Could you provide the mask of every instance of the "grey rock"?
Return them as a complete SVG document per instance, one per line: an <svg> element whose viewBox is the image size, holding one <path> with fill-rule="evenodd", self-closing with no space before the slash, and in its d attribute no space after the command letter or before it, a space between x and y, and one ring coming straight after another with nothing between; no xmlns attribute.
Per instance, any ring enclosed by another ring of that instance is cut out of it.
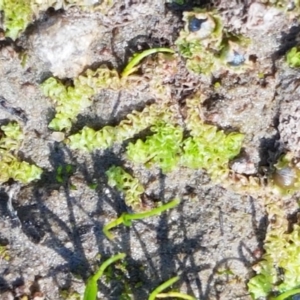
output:
<svg viewBox="0 0 300 300"><path fill-rule="evenodd" d="M92 64L93 52L95 46L98 40L101 39L101 26L97 20L87 17L76 17L70 18L66 16L56 16L41 24L36 28L36 32L31 37L31 48L33 55L36 55L40 60L46 64L53 75L62 78L71 78L76 77L88 66Z"/></svg>

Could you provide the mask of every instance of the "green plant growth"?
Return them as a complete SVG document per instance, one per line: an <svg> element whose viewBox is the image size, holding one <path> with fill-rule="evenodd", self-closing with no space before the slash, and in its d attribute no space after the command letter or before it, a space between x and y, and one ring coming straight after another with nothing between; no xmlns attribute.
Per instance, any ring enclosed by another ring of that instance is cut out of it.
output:
<svg viewBox="0 0 300 300"><path fill-rule="evenodd" d="M26 0L18 0L16 1L12 0L0 0L0 11L3 11L4 15L4 28L6 36L10 37L14 40L19 36L20 32L24 31L28 24L32 22L33 17L33 13L31 7L30 1Z"/></svg>
<svg viewBox="0 0 300 300"><path fill-rule="evenodd" d="M132 207L135 210L140 210L141 200L141 196L144 192L144 187L139 183L138 179L133 177L123 169L117 166L112 166L109 170L105 171L108 178L108 183L111 187L115 187L118 191L124 193L125 202L128 207Z"/></svg>
<svg viewBox="0 0 300 300"><path fill-rule="evenodd" d="M9 261L11 259L8 248L6 247L8 246L0 245L0 261L4 259L5 261Z"/></svg>
<svg viewBox="0 0 300 300"><path fill-rule="evenodd" d="M288 51L286 55L286 60L288 65L293 68L300 67L300 52L298 48L296 47L294 47Z"/></svg>
<svg viewBox="0 0 300 300"><path fill-rule="evenodd" d="M267 5L278 7L276 8L282 9L286 11L290 11L294 13L295 11L295 9L299 9L300 5L300 4L299 0L294 0L296 1L291 2L288 0L264 0L264 4L269 4ZM292 9L290 8L294 6L294 8Z"/></svg>
<svg viewBox="0 0 300 300"><path fill-rule="evenodd" d="M97 299L98 287L98 280L100 279L107 267L117 261L125 258L126 254L122 253L121 253L111 257L104 262L102 263L97 272L88 279L84 294L83 300L95 300Z"/></svg>
<svg viewBox="0 0 300 300"><path fill-rule="evenodd" d="M17 154L24 138L24 136L18 123L13 122L6 125L1 126L0 137L0 183L7 182L10 178L25 184L26 184L34 180L39 179L42 173L41 168L37 167L19 159Z"/></svg>
<svg viewBox="0 0 300 300"><path fill-rule="evenodd" d="M172 285L179 280L179 277L177 276L170 279L159 286L150 294L148 300L154 300L157 298L170 298L172 297L178 299L195 300L197 299L193 297L179 292L173 291L162 293L163 291Z"/></svg>
<svg viewBox="0 0 300 300"><path fill-rule="evenodd" d="M179 204L181 200L175 199L171 201L158 207L146 212L136 213L134 214L125 212L121 214L121 216L115 220L112 221L105 225L103 229L103 233L105 234L108 239L112 240L114 237L110 232L111 229L117 226L122 224L126 226L130 226L132 225L132 221L137 220L141 220L150 217L158 215L169 209L173 208Z"/></svg>
<svg viewBox="0 0 300 300"><path fill-rule="evenodd" d="M44 1L34 0L0 0L0 11L2 11L4 15L4 20L3 24L6 36L12 38L13 40L17 39L20 35L27 27L32 22L39 17L39 14L45 11L50 7L52 7L56 10L63 9L61 8L67 9L68 7L77 5L78 6L87 9L93 9L93 3L89 4L87 0L83 0L61 1L57 0ZM112 6L114 0L103 0L99 6L98 4L98 9L104 13Z"/></svg>
<svg viewBox="0 0 300 300"><path fill-rule="evenodd" d="M185 121L185 127L189 130L190 136L183 138L183 128L176 125L160 122L150 128L155 133L147 137L145 141L138 140L134 143L130 143L127 148L127 157L135 163L143 164L147 166L154 164L160 167L164 173L171 171L177 166L181 166L196 169L206 169L209 174L215 179L220 178L227 175L228 169L228 161L238 155L241 148L244 135L236 132L225 134L222 130L218 130L216 126L205 124L199 116L197 108L200 100L196 97L186 100L187 110L187 117Z"/></svg>
<svg viewBox="0 0 300 300"><path fill-rule="evenodd" d="M183 21L185 22L185 26L176 42L180 53L183 57L187 59L186 66L190 71L198 74L202 73L209 76L211 73L222 69L238 71L241 71L250 66L250 62L246 59L247 46L249 42L245 37L239 36L229 32L223 28L221 18L217 13L204 10L195 9L195 11L187 12L183 12Z"/></svg>
<svg viewBox="0 0 300 300"><path fill-rule="evenodd" d="M83 111L92 104L91 97L100 92L100 90L105 89L119 90L128 87L127 78L132 73L136 71L138 65L142 59L149 55L161 52L173 53L173 50L166 48L152 48L135 55L122 72L122 77L118 74L116 70L110 70L105 67L99 67L96 71L88 70L85 74L75 78L72 86L65 86L62 82L57 79L52 77L47 79L41 86L44 95L52 99L56 106L56 113L55 118L49 123L49 128L56 131L60 131L64 130L69 131L77 117ZM107 126L103 131L104 136L108 130L108 137L111 133L111 127Z"/></svg>
<svg viewBox="0 0 300 300"><path fill-rule="evenodd" d="M46 80L41 86L44 95L52 99L56 106L56 114L54 119L49 123L49 128L56 131L69 130L72 126L72 122L74 122L79 113L83 111L92 104L91 97L97 93L102 89L119 89L121 83L117 72L109 70L108 68L98 68L96 71L88 70L84 76L82 75L75 79L74 80L73 86L66 86L60 81L52 77Z"/></svg>
<svg viewBox="0 0 300 300"><path fill-rule="evenodd" d="M82 298L82 297L78 292L66 290L62 290L61 289L60 294L61 299L68 300L81 300Z"/></svg>
<svg viewBox="0 0 300 300"><path fill-rule="evenodd" d="M76 150L89 151L93 151L97 149L106 149L112 147L114 143L121 143L126 140L133 137L140 132L146 129L153 124L159 119L166 122L171 122L174 117L171 111L159 104L153 104L145 107L142 112L134 111L131 113L115 127L111 126L105 126L100 130L96 131L93 129L85 126L80 132L70 136L66 141L70 148Z"/></svg>
<svg viewBox="0 0 300 300"><path fill-rule="evenodd" d="M164 173L168 173L177 167L181 166L195 169L200 168L206 169L213 178L219 178L228 174L228 161L232 159L239 154L244 137L242 133L232 132L227 134L220 130L215 126L206 124L202 121L197 112L200 101L200 97L196 96L186 100L187 106L187 117L183 125L176 124L176 116L173 111L169 109L168 104L155 104L148 106L141 112L134 112L130 115L118 125L114 127L110 126L106 126L102 129L98 131L86 127L80 132L68 138L68 143L72 149L86 150L91 151L95 149L105 149L112 146L115 143L119 143L131 137L143 130L149 127L153 134L146 137L144 141L140 139L133 143L129 143L127 150L127 158L137 164L142 164L149 167L155 165L161 168ZM190 135L184 138L183 133L184 128L188 129Z"/></svg>
<svg viewBox="0 0 300 300"><path fill-rule="evenodd" d="M55 171L55 178L57 182L57 183L65 185L65 184L69 184L68 185L71 190L75 190L77 189L75 185L71 183L70 178L73 175L75 171L74 166L71 165L71 164L68 164L64 165L58 165L58 166Z"/></svg>
<svg viewBox="0 0 300 300"><path fill-rule="evenodd" d="M74 173L73 166L69 164L68 164L64 166L63 165L59 165L56 170L56 175L55 177L57 182L60 183L65 183L72 174Z"/></svg>
<svg viewBox="0 0 300 300"><path fill-rule="evenodd" d="M131 285L130 278L131 277L128 271L127 266L128 265L126 260L116 262L113 266L111 265L105 270L104 275L104 282L107 284L112 283L113 280L117 282L122 282L123 287L121 292L118 296L118 300L132 300L133 298L133 294L132 289L139 288L142 284L142 282L139 282L132 287Z"/></svg>
<svg viewBox="0 0 300 300"><path fill-rule="evenodd" d="M185 121L186 127L190 131L190 136L183 141L183 154L181 158L181 165L194 169L206 169L212 178L213 179L219 181L225 178L229 170L228 166L228 162L239 154L241 149L244 138L243 134L236 132L232 132L227 134L222 130L218 130L217 126L206 124L201 119L199 115L199 107L201 100L201 96L195 96L186 100L187 112L187 117Z"/></svg>
<svg viewBox="0 0 300 300"><path fill-rule="evenodd" d="M274 300L279 300L286 299L295 294L299 293L300 279L300 255L299 251L300 239L300 225L294 224L292 232L288 232L288 221L277 201L267 206L268 214L272 217L273 223L270 223L264 244L265 253L264 254L261 261L253 267L257 275L250 279L248 286L249 291L254 299L258 299L261 297L268 297Z"/></svg>
<svg viewBox="0 0 300 300"><path fill-rule="evenodd" d="M124 77L128 76L133 73L138 69L138 66L137 65L146 57L152 54L158 53L161 52L174 53L174 51L168 48L151 48L153 49L148 49L137 54L135 54L124 69L121 75Z"/></svg>
<svg viewBox="0 0 300 300"><path fill-rule="evenodd" d="M154 134L147 137L145 141L143 141L140 139L134 143L130 143L127 148L127 155L128 159L138 164L143 164L147 166L155 165L161 168L163 173L167 173L171 171L178 165L182 151L183 130L180 126L176 126L171 124L159 122L151 127L151 130Z"/></svg>
<svg viewBox="0 0 300 300"><path fill-rule="evenodd" d="M292 299L294 299L290 297L300 294L300 288L296 288L296 289L291 290L283 293L278 296L271 298L271 300L279 300Z"/></svg>

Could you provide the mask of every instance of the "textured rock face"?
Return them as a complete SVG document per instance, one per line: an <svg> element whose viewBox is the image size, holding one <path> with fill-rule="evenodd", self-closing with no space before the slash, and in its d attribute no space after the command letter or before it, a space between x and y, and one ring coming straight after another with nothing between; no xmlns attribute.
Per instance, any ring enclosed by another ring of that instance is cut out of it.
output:
<svg viewBox="0 0 300 300"><path fill-rule="evenodd" d="M128 253L128 271L117 284L101 282L100 299L120 299L122 285L134 287L132 294L135 299L146 299L148 294L164 280L176 274L182 274L180 289L193 294L197 299L251 299L246 287L248 277L252 276L251 267L263 254L262 246L268 224L262 198L234 193L212 182L204 170L180 168L164 176L158 168L150 169L131 164L126 158L125 145L117 145L108 151L96 151L90 154L74 151L65 143L69 132L53 132L48 128L58 105L43 95L40 85L52 74L58 77L71 79L61 81L72 87L72 81L89 66L107 62L120 72L134 53L148 47L167 46L178 50L174 44L183 25L180 13L167 11L164 1L129 0L121 1L113 0L114 5L109 13L82 11L75 7L65 7L64 11L47 11L48 19L41 14L39 22L32 24L33 32L24 34L14 45L0 44L0 125L7 120L16 120L21 126L26 136L19 155L44 169L43 180L20 189L19 194L15 193L10 206L7 193L13 194L13 189L4 190L0 186L0 262L0 300L26 297L37 300L38 294L31 291L32 284L38 284L46 299L74 299L84 291L84 281L77 278L87 278L99 263L99 253L103 260L119 251ZM149 57L142 61L140 70L132 78L132 87L119 90L105 88L93 96L93 105L81 111L72 129L72 134L87 126L98 130L106 125L116 125L134 110L140 111L149 104L161 100L151 94L148 77L142 78L155 63L166 75L163 87L172 101L166 108L176 112L177 123L182 124L187 117L187 99L201 93L204 101L196 110L207 124L216 125L227 133L239 131L245 134L242 154L232 162L230 168L244 179L259 174L269 166L269 159L276 155L278 137L284 145L283 149L299 153L300 125L300 103L299 72L287 67L283 57L273 62L273 53L283 46L282 33L288 35L293 24L284 12L256 2L218 0L189 2L216 2L215 8L222 13L226 27L236 33L241 33L252 41L249 47L253 68L244 73L221 71L212 78L187 73L184 60L174 67L172 59L165 61L162 69L160 55ZM117 239L112 244L102 233L103 227L126 209L122 194L108 186L105 172L113 165L122 165L140 179L146 189L144 204L146 210L156 205L158 200L168 201L178 196L182 201L179 207L161 215L137 223L130 229L120 226L114 230ZM284 201L285 214L294 216L298 209L297 196ZM26 43L24 60L21 66L20 55L16 51L20 42ZM12 259L7 261L1 257L1 245ZM146 130L132 139L143 139L151 133ZM19 277L24 281L20 286L15 286ZM273 74L274 62L277 67Z"/></svg>
<svg viewBox="0 0 300 300"><path fill-rule="evenodd" d="M249 8L247 24L246 25L248 29L255 29L265 31L270 31L280 20L283 14L282 12L274 7L268 7L262 4L258 3L252 3Z"/></svg>
<svg viewBox="0 0 300 300"><path fill-rule="evenodd" d="M58 17L50 18L48 21L37 28L37 34L34 34L31 39L31 46L35 55L43 62L45 63L54 76L61 78L70 78L78 76L84 69L86 67L93 63L92 59L93 49L97 41L100 37L99 25L97 21L90 18L70 18L62 16L56 16Z"/></svg>
<svg viewBox="0 0 300 300"><path fill-rule="evenodd" d="M300 157L300 101L300 97L298 93L297 98L295 98L289 102L285 101L281 106L281 110L280 119L279 125L280 139L286 149L292 152L296 157Z"/></svg>

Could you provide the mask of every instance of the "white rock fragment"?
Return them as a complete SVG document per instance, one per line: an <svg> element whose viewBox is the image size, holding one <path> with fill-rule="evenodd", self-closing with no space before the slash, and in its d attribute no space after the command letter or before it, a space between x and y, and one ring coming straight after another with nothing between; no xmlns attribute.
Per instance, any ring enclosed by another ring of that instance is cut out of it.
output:
<svg viewBox="0 0 300 300"><path fill-rule="evenodd" d="M51 140L58 142L62 142L65 138L65 134L62 132L52 132L50 136Z"/></svg>
<svg viewBox="0 0 300 300"><path fill-rule="evenodd" d="M234 172L241 174L251 175L256 174L258 170L257 169L256 165L248 158L243 157L238 159L232 163L231 168Z"/></svg>
<svg viewBox="0 0 300 300"><path fill-rule="evenodd" d="M93 47L100 38L101 30L99 23L91 18L70 18L62 16L57 16L52 18L51 18L45 23L38 26L37 29L31 37L31 45L33 54L35 55L48 66L53 75L62 78L70 78L77 77L85 68L93 63L92 59L93 55Z"/></svg>
<svg viewBox="0 0 300 300"><path fill-rule="evenodd" d="M278 9L274 7L268 7L262 4L258 3L252 3L249 8L248 15L248 20L246 25L248 29L255 29L259 30L266 31L270 30L276 24L281 21L282 12Z"/></svg>

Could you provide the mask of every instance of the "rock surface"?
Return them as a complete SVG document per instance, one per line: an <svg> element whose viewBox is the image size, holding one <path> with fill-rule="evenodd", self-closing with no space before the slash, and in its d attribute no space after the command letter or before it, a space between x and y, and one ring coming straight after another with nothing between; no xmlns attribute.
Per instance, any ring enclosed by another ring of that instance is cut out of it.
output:
<svg viewBox="0 0 300 300"><path fill-rule="evenodd" d="M267 222L262 199L236 193L212 182L205 171L180 168L164 176L159 170L133 166L126 162L125 145L108 150L85 154L71 150L63 142L66 133L54 133L47 127L54 114L55 104L42 94L39 84L53 74L68 83L88 68L106 63L120 71L134 52L148 47L170 46L176 49L174 43L182 26L180 11L167 9L163 1L117 1L105 16L97 11L82 11L77 8L51 13L33 25L33 29L22 38L28 58L23 65L16 47L12 44L3 44L0 49L0 123L13 119L21 124L26 137L20 152L21 157L43 168L44 174L41 180L24 187L13 198L13 211L7 207L10 183L6 183L0 190L0 246L8 246L9 260L2 259L0 265L0 299L26 296L36 299L74 299L83 293L86 281L103 260L119 252L127 253L126 273L119 265L99 285L101 299L118 299L127 288L139 300L146 299L151 291L164 281L178 274L180 278L177 288L201 300L218 299L251 299L245 282L253 275L251 267L262 255L262 245L267 228ZM298 71L291 71L284 61L282 49L294 23L283 12L254 1L249 7L239 1L218 1L215 8L220 10L226 27L241 32L253 41L248 49L253 61L253 68L243 73L221 72L213 77L220 85L212 85L212 78L205 78L188 73L182 61L171 88L174 105L184 116L184 99L189 95L200 90L206 96L201 114L205 121L228 131L237 130L245 134L244 149L246 154L233 163L232 170L248 175L259 172L261 167L267 167L283 149L300 156L299 135L299 103ZM103 226L126 210L122 195L108 186L105 172L111 165L124 165L140 178L153 206L158 199L165 202L177 196L182 200L180 205L164 214L135 223L129 228L120 226L114 230L117 240L109 241L102 232ZM138 87L124 91L103 90L94 97L93 105L81 113L71 131L77 131L86 125L98 129L105 125L116 124L134 109L140 110L149 102L154 100L148 85L137 80ZM60 182L56 179L58 167L72 165L75 170ZM286 210L292 214L297 210L296 197L290 197L286 202ZM96 188L90 188L96 182Z"/></svg>

